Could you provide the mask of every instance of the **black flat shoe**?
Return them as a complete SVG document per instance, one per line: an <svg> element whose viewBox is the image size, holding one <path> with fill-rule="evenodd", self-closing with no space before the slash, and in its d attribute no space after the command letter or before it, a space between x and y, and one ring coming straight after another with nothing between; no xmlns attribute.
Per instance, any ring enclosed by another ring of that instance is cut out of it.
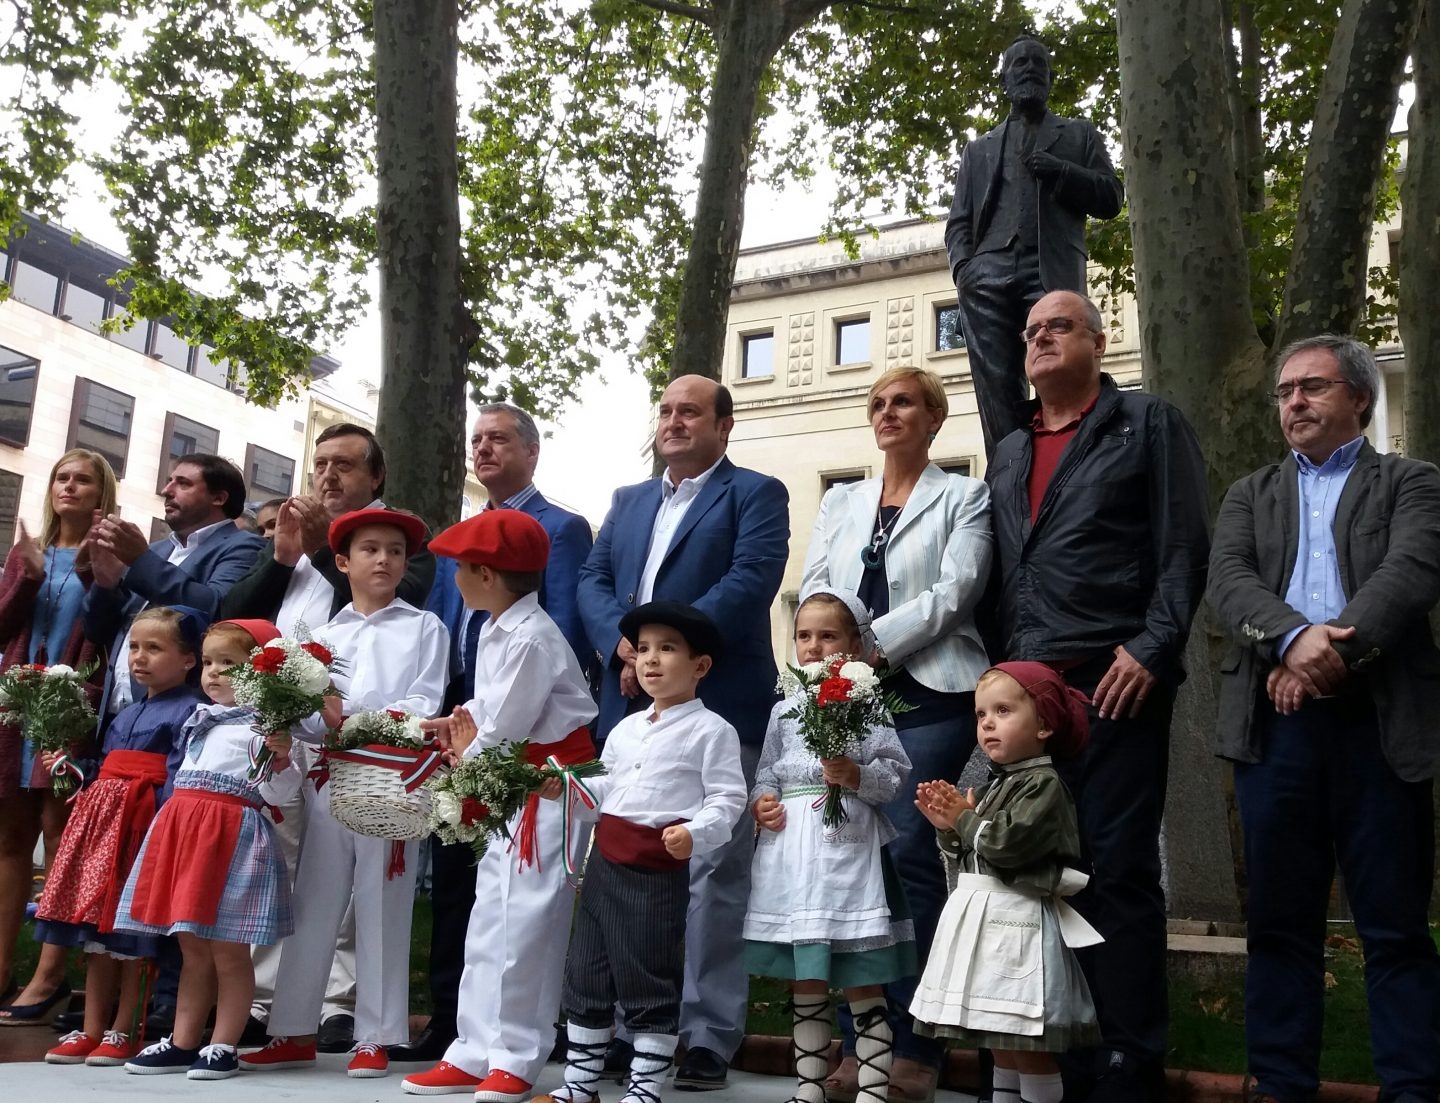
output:
<svg viewBox="0 0 1440 1103"><path fill-rule="evenodd" d="M325 1019L319 1026L316 1037L316 1046L319 1053L348 1053L353 1046L354 1017L347 1014L338 1014Z"/></svg>
<svg viewBox="0 0 1440 1103"><path fill-rule="evenodd" d="M627 1080L635 1052L631 1043L615 1036L608 1044L605 1050L602 1077L613 1080L616 1084L624 1084Z"/></svg>
<svg viewBox="0 0 1440 1103"><path fill-rule="evenodd" d="M63 982L50 997L40 1003L23 1005L10 1004L0 1010L0 1026L9 1026L13 1027L47 1025L57 1015L64 1011L71 996L71 988L68 980Z"/></svg>
<svg viewBox="0 0 1440 1103"><path fill-rule="evenodd" d="M433 1063L441 1061L456 1035L428 1025L410 1043L387 1046L387 1051L391 1060L397 1062L418 1062Z"/></svg>
<svg viewBox="0 0 1440 1103"><path fill-rule="evenodd" d="M726 1086L728 1063L717 1053L705 1047L697 1047L687 1051L676 1071L673 1082L676 1089L684 1091L706 1091L722 1089Z"/></svg>

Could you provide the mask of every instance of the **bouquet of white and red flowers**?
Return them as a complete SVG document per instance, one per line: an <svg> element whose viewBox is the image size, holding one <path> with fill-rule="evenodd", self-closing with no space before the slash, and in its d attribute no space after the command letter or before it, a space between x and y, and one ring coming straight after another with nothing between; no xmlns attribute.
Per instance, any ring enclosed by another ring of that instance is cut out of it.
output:
<svg viewBox="0 0 1440 1103"><path fill-rule="evenodd" d="M84 776L69 755L70 747L94 733L97 719L95 710L85 692L84 684L96 668L93 664L79 670L61 664L51 665L16 665L0 675L0 722L18 725L37 753L58 752L60 757L50 768L52 789L58 796L72 799Z"/></svg>
<svg viewBox="0 0 1440 1103"><path fill-rule="evenodd" d="M820 760L854 755L871 726L890 723L893 714L910 708L893 695L881 691L881 678L868 663L839 654L800 667L790 666L780 675L778 690L787 697L798 696L802 699L781 718L796 720L806 749ZM835 829L848 820L843 801L844 788L836 784L828 784L824 800L822 822L826 828Z"/></svg>
<svg viewBox="0 0 1440 1103"><path fill-rule="evenodd" d="M446 843L465 843L471 847L478 861L487 851L490 839L498 835L511 839L507 822L525 806L531 794L537 791L549 778L563 777L569 790L562 798L565 812L565 861L567 873L573 873L569 844L572 797L594 807L595 800L583 784L583 779L604 774L607 770L599 760L565 766L552 759L538 766L529 761L529 742L524 740L486 749L463 761L432 784L431 829Z"/></svg>
<svg viewBox="0 0 1440 1103"><path fill-rule="evenodd" d="M338 697L340 693L331 686L331 674L338 666L332 652L319 642L281 637L251 651L249 659L223 672L231 681L237 704L255 711L256 721L252 727L260 738L251 753L250 780L265 780L271 772L273 755L263 744L263 737L276 731L286 731L297 722L322 708L326 697Z"/></svg>
<svg viewBox="0 0 1440 1103"><path fill-rule="evenodd" d="M371 745L381 745L418 751L427 743L427 736L421 726L421 718L405 711L390 709L359 712L345 718L339 729L332 731L325 741L325 749L348 750Z"/></svg>

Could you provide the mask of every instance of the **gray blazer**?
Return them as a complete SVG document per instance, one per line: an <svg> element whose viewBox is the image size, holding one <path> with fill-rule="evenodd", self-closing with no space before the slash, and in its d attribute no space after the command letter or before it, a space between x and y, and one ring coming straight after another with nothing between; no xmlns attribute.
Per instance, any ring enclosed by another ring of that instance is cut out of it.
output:
<svg viewBox="0 0 1440 1103"><path fill-rule="evenodd" d="M1380 455L1366 442L1342 493L1333 528L1345 606L1331 624L1356 627L1356 635L1335 645L1356 679L1363 679L1375 701L1385 759L1400 778L1412 782L1434 777L1440 764L1440 654L1428 617L1440 597L1440 471L1433 465L1390 454ZM1207 596L1232 642L1222 663L1217 754L1250 764L1262 759L1260 709L1271 707L1264 691L1266 677L1278 660L1276 648L1286 633L1307 623L1284 599L1297 554L1299 513L1297 466L1292 455L1237 482L1229 489L1217 519L1211 553Z"/></svg>

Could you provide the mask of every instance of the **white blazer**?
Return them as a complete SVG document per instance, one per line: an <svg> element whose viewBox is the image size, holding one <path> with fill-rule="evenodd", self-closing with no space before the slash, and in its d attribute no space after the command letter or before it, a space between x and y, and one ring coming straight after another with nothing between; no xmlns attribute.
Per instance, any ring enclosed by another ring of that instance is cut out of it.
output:
<svg viewBox="0 0 1440 1103"><path fill-rule="evenodd" d="M873 621L874 634L892 665L905 668L919 683L939 692L971 691L989 662L973 617L988 580L993 549L988 487L983 481L946 473L932 463L926 467L893 526L885 552L885 570L890 593L890 610ZM824 585L856 592L864 572L859 553L871 542L882 489L881 477L834 487L825 494L812 533L800 589L802 596L811 586Z"/></svg>

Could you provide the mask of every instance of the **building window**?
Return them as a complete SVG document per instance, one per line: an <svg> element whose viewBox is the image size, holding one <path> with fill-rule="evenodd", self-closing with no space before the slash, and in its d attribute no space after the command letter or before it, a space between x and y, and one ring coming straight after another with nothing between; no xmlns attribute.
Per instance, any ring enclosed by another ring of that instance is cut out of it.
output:
<svg viewBox="0 0 1440 1103"><path fill-rule="evenodd" d="M56 275L23 261L17 261L11 285L13 299L51 314L55 312L61 279Z"/></svg>
<svg viewBox="0 0 1440 1103"><path fill-rule="evenodd" d="M772 330L764 333L742 336L741 378L748 379L774 376L774 335Z"/></svg>
<svg viewBox="0 0 1440 1103"><path fill-rule="evenodd" d="M23 482L23 477L19 474L0 469L0 538L12 543L16 536L16 525Z"/></svg>
<svg viewBox="0 0 1440 1103"><path fill-rule="evenodd" d="M823 490L827 492L834 487L863 481L865 474L862 470L822 475Z"/></svg>
<svg viewBox="0 0 1440 1103"><path fill-rule="evenodd" d="M167 413L164 431L164 439L167 443L167 451L163 456L157 484L157 494L162 490L176 461L186 454L217 454L219 449L219 434L217 430L174 413Z"/></svg>
<svg viewBox="0 0 1440 1103"><path fill-rule="evenodd" d="M170 534L172 530L166 521L160 518L152 518L149 540L152 543L162 540Z"/></svg>
<svg viewBox="0 0 1440 1103"><path fill-rule="evenodd" d="M150 355L168 365L184 372L188 371L191 346L176 334L169 326L155 322L153 340Z"/></svg>
<svg viewBox="0 0 1440 1103"><path fill-rule="evenodd" d="M110 335L112 341L122 346L143 354L148 353L149 347L148 342L150 323L144 319L136 318L132 327L128 329L120 329Z"/></svg>
<svg viewBox="0 0 1440 1103"><path fill-rule="evenodd" d="M107 300L106 296L68 281L64 287L60 317L64 320L99 333L106 314Z"/></svg>
<svg viewBox="0 0 1440 1103"><path fill-rule="evenodd" d="M946 473L970 477L973 472L973 464L970 458L937 462L937 466Z"/></svg>
<svg viewBox="0 0 1440 1103"><path fill-rule="evenodd" d="M836 365L847 365L868 363L871 359L870 348L870 320L867 318L855 320L836 322Z"/></svg>
<svg viewBox="0 0 1440 1103"><path fill-rule="evenodd" d="M39 367L37 359L0 345L0 441L22 448L28 444Z"/></svg>
<svg viewBox="0 0 1440 1103"><path fill-rule="evenodd" d="M124 477L135 401L132 397L83 377L76 380L68 448L82 447L95 451L106 457L118 479Z"/></svg>
<svg viewBox="0 0 1440 1103"><path fill-rule="evenodd" d="M195 350L194 373L196 377L206 382L223 387L228 386L229 362L217 356L213 348L202 345Z"/></svg>
<svg viewBox="0 0 1440 1103"><path fill-rule="evenodd" d="M256 445L248 445L246 455L246 474L251 499L258 502L278 497L289 497L292 492L295 465L293 460Z"/></svg>
<svg viewBox="0 0 1440 1103"><path fill-rule="evenodd" d="M965 349L965 341L960 324L960 311L957 304L935 306L935 351L944 352Z"/></svg>

